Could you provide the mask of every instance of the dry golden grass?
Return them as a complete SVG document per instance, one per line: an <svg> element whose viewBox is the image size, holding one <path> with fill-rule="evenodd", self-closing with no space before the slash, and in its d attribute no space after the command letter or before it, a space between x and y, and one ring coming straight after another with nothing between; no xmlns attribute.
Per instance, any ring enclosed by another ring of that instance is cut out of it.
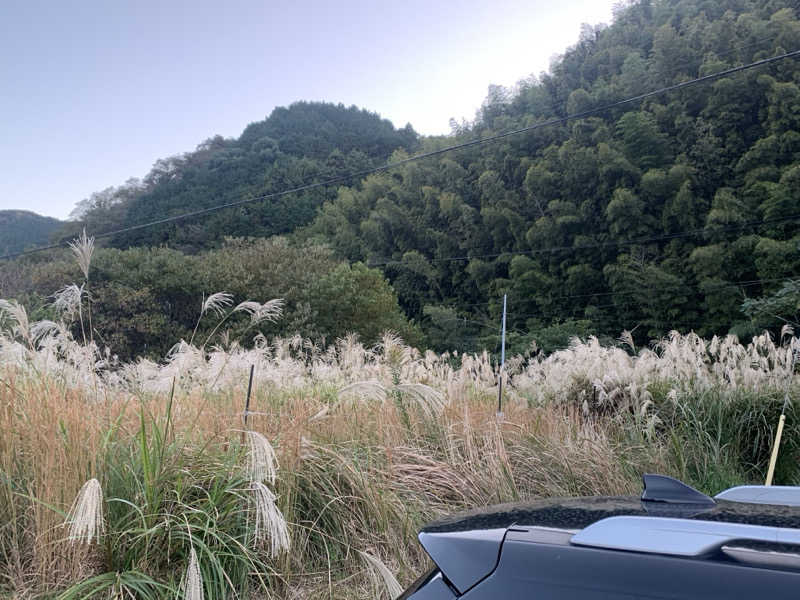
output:
<svg viewBox="0 0 800 600"><path fill-rule="evenodd" d="M241 464L243 482L247 482L246 447L240 443L248 367L255 364L255 382L247 428L263 435L274 448L279 468L273 488L279 510L288 521L292 550L286 554L267 542L261 555L269 568L260 598L368 598L376 595L374 565L364 564L362 551L383 561L406 585L426 562L413 537L422 522L462 508L548 496L636 493L644 470L684 475L664 431L663 409L712 390L727 394L744 388L766 393L785 383L795 338L781 346L764 337L745 347L730 339L705 342L693 336L672 336L657 351L643 350L635 357L619 348L603 348L591 340L544 359L517 361L511 371L502 420L495 415L496 374L487 356L422 355L389 335L378 348L365 348L351 337L324 351L291 339L260 344L256 348L203 351L182 343L163 365L145 361L110 368L96 348L74 342L57 329L36 345L24 335L0 337L0 517L7 519L0 527L0 588L20 597L58 589L113 566L98 548L76 548L67 544L63 518L83 484L94 476L105 486L107 510L112 506L109 493L128 494L127 500L146 498L147 490L120 487L136 478L120 476L128 458L135 470L144 419L149 437L162 426L169 449L161 472L167 483L186 480L209 495L217 478L228 477ZM164 553L133 558L133 564L176 587L187 563L170 566ZM163 499L171 519L182 504ZM117 535L113 519L106 537Z"/></svg>

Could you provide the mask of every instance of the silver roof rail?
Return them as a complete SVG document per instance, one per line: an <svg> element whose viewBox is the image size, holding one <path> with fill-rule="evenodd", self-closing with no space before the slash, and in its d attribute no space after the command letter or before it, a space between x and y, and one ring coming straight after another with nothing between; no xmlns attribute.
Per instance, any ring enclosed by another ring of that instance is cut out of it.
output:
<svg viewBox="0 0 800 600"><path fill-rule="evenodd" d="M716 495L714 499L745 503L779 505L800 507L800 487L790 486L778 486L747 485L730 488Z"/></svg>
<svg viewBox="0 0 800 600"><path fill-rule="evenodd" d="M587 527L572 537L570 543L578 545L612 549L690 557L700 556L715 551L732 542L744 540L772 543L800 545L800 529L740 524L722 522L653 517L619 516L603 519Z"/></svg>

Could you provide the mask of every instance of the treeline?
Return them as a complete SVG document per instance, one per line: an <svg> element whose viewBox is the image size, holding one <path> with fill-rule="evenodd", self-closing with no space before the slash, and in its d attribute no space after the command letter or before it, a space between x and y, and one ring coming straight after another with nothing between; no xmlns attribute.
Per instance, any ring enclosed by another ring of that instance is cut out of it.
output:
<svg viewBox="0 0 800 600"><path fill-rule="evenodd" d="M148 279L134 279L138 263L156 255L195 266L179 289L165 289L146 313L161 319L163 302L173 302L192 313L201 292L232 288L223 271L231 266L216 261L234 250L220 247L225 235L264 237L285 233L290 242L274 242L300 262L312 247L339 269L375 274L363 264L380 269L391 284L404 314L396 324L422 334L421 341L438 349L495 348L502 294L508 294L512 349L526 349L533 340L545 351L565 344L571 335L614 336L627 328L641 344L675 329L709 335L733 332L745 337L763 328L798 320L800 257L800 62L791 58L714 81L604 110L594 115L404 165L345 186L252 203L195 219L118 235L107 240L108 284L125 282L124 298L157 284L159 266ZM112 230L235 199L252 198L374 166L391 160L609 105L618 100L800 48L800 20L791 0L643 0L619 5L610 27L584 27L579 41L554 62L550 72L521 82L513 91L494 86L474 122L455 125L452 137L419 138L409 126L399 130L369 112L327 104L298 103L248 127L238 140L211 139L192 153L158 162L147 178L96 195L80 207L82 219L61 235L71 237L85 224L90 233ZM320 325L352 300L333 287L327 303L315 304L303 326L334 336L333 325ZM237 289L245 296L263 295L244 273ZM262 290L270 298L283 294L278 288ZM167 244L171 249L124 249ZM291 332L295 322L290 319L280 329ZM292 276L313 284L293 267ZM266 255L247 264L255 270ZM175 320L189 328L189 316Z"/></svg>
<svg viewBox="0 0 800 600"><path fill-rule="evenodd" d="M18 261L0 270L0 296L16 296L31 312L31 319L67 320L75 336L93 340L101 347L108 347L123 361L141 355L163 358L180 339L201 346L251 344L257 335L300 335L321 345L357 331L365 342L374 343L385 330L392 330L415 343L422 343L421 334L403 315L394 292L380 271L336 259L328 248L312 245L291 245L282 237L267 239L227 239L219 249L193 255L167 248L98 249L92 258L87 282L70 252ZM224 320L212 310L201 316L201 307L210 294L222 291L231 293L232 306L248 300L261 303L278 298L284 299L283 316L276 322L263 322L254 327L247 311L232 315ZM62 295L65 286L83 285L82 315L69 306L60 311L54 299Z"/></svg>

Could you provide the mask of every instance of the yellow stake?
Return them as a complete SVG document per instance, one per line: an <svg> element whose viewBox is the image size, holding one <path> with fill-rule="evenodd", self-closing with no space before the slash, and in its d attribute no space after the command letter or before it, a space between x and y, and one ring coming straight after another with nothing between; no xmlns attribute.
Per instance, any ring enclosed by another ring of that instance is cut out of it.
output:
<svg viewBox="0 0 800 600"><path fill-rule="evenodd" d="M774 471L776 463L783 429L785 421L785 414L781 414L775 438L775 440L769 465L768 472L765 484L767 486L772 486Z"/></svg>
<svg viewBox="0 0 800 600"><path fill-rule="evenodd" d="M792 379L794 375L795 365L800 354L797 349L793 349L789 369L783 405L779 421L771 456L765 486L771 486L773 481L774 471L776 464L783 430L784 426L786 409L789 403L789 395Z"/></svg>

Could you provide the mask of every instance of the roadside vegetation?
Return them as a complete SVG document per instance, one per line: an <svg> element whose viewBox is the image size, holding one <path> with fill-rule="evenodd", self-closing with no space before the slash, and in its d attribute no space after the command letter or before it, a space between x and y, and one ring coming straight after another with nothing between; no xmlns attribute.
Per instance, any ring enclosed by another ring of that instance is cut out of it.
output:
<svg viewBox="0 0 800 600"><path fill-rule="evenodd" d="M252 347L181 341L160 361L119 362L90 340L75 339L63 322L29 322L23 306L3 300L0 363L0 594L10 598L195 598L199 589L209 598L380 598L408 583L427 561L415 542L416 530L428 520L459 509L547 496L638 493L643 471L675 475L707 492L764 478L773 432L787 388L790 392L789 420L777 472L777 483L799 483L800 434L794 425L798 377L791 373L792 353L800 344L788 327L776 341L765 333L744 346L732 337L707 339L675 333L649 348L635 348L629 335L606 347L593 338L576 339L563 351L515 356L507 364L503 417L496 416L497 371L488 354L420 353L389 332L369 347L348 335L325 347L306 339L257 336ZM204 299L200 321L219 324L242 312L254 323L280 319L281 301L233 303L230 294L216 293ZM250 411L243 420L250 368L254 370Z"/></svg>
<svg viewBox="0 0 800 600"><path fill-rule="evenodd" d="M413 155L577 114L656 89L800 49L797 3L786 0L625 0L609 27L591 27L544 73L508 90L494 85L474 122L453 123L452 136L423 137L355 107L305 102L277 109L234 139L210 138L192 152L160 160L145 178L93 194L51 240L74 240L70 247L22 256L0 264L0 346L0 599L369 599L391 597L426 566L414 537L421 524L458 509L541 497L639 493L642 472L671 474L707 492L764 480L774 431L787 394L787 422L775 482L800 484L799 381L793 361L800 344L791 325L800 323L800 245L797 185L800 180L800 64L793 58L483 145L476 145L303 194L283 195L282 190L357 173ZM497 414L499 373L495 355L503 295L510 305L502 416ZM19 251L44 234L16 213L4 215ZM249 198L256 201L191 219L140 228L144 223Z"/></svg>

